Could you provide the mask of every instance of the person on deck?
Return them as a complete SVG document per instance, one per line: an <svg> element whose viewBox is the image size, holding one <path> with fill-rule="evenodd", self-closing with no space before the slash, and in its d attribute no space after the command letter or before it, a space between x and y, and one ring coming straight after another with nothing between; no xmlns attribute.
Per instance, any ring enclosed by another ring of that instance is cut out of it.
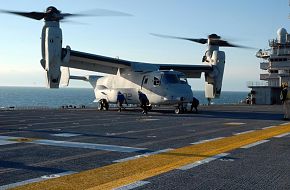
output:
<svg viewBox="0 0 290 190"><path fill-rule="evenodd" d="M124 107L123 108L123 103L127 103L125 96L119 91L117 95L117 99L118 111L121 112L121 111Z"/></svg>
<svg viewBox="0 0 290 190"><path fill-rule="evenodd" d="M282 83L281 88L282 88L280 96L281 101L283 105L284 119L285 120L289 120L290 116L289 113L290 115L289 107L290 109L290 93L288 91L288 83Z"/></svg>
<svg viewBox="0 0 290 190"><path fill-rule="evenodd" d="M144 114L148 114L148 109L149 101L146 95L140 91L138 91L138 94L140 103L140 107L141 107L143 111L142 113Z"/></svg>
<svg viewBox="0 0 290 190"><path fill-rule="evenodd" d="M198 113L199 100L194 97L193 98L191 106L191 111L193 111L193 107L195 109L195 113Z"/></svg>

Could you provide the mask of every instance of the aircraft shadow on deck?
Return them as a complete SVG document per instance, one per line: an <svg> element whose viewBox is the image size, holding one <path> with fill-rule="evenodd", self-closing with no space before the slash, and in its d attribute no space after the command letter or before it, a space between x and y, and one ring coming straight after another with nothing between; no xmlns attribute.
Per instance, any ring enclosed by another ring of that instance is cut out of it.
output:
<svg viewBox="0 0 290 190"><path fill-rule="evenodd" d="M153 110L149 112L148 111L148 116L154 116L175 117L189 117L210 118L215 118L236 119L240 119L261 120L282 120L283 116L282 114L274 113L268 113L259 111L255 112L237 111L224 111L220 110L214 111L205 110L201 110L197 113L193 112L188 112L181 114L175 114L173 110ZM135 110L135 112L136 112L140 110Z"/></svg>

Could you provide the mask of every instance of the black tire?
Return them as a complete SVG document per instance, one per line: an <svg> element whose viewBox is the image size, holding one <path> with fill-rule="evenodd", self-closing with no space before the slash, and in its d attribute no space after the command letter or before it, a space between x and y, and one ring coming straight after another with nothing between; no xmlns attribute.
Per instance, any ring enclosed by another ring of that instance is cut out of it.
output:
<svg viewBox="0 0 290 190"><path fill-rule="evenodd" d="M181 109L177 107L177 109L176 107L174 111L175 113L176 114L181 114Z"/></svg>

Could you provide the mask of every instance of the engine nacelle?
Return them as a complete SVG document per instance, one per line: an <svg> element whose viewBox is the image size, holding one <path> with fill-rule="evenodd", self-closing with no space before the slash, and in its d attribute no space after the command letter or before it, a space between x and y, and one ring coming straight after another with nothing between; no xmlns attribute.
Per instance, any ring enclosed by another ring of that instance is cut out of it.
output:
<svg viewBox="0 0 290 190"><path fill-rule="evenodd" d="M61 75L60 67L61 65L62 42L62 32L60 28L55 26L45 27L45 32L43 37L45 37L45 40L43 41L45 50L44 60L41 60L41 65L45 66L47 82L47 87L50 88L59 88L59 86Z"/></svg>
<svg viewBox="0 0 290 190"><path fill-rule="evenodd" d="M223 77L225 62L225 53L222 51L213 51L211 59L211 63L213 67L213 71L210 73L205 75L205 97L208 98L217 98L220 96L221 92Z"/></svg>

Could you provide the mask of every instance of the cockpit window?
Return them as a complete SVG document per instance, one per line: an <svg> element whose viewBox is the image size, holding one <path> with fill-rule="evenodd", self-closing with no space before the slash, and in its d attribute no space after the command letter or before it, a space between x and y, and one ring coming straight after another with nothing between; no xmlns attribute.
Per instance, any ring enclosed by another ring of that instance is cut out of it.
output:
<svg viewBox="0 0 290 190"><path fill-rule="evenodd" d="M158 77L154 77L154 78L153 82L154 86L159 86L160 84L160 79Z"/></svg>
<svg viewBox="0 0 290 190"><path fill-rule="evenodd" d="M164 82L170 84L180 83L179 82L179 80L176 74L164 74L163 77Z"/></svg>
<svg viewBox="0 0 290 190"><path fill-rule="evenodd" d="M176 84L178 83L183 84L187 84L187 77L186 79L185 75L179 74L175 75L177 74L164 74L162 77L162 79L165 83L170 84Z"/></svg>

